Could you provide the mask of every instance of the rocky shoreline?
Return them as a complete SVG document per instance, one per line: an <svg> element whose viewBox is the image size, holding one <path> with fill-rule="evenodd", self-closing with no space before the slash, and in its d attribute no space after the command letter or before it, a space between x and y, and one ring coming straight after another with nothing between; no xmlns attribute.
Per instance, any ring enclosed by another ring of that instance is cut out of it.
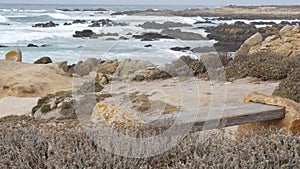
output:
<svg viewBox="0 0 300 169"><path fill-rule="evenodd" d="M7 168L7 166L52 168L64 166L78 168L87 168L96 166L102 168L108 166L130 168L137 165L146 168L172 167L199 168L207 164L215 165L221 164L227 168L238 165L243 168L253 168L259 164L263 168L273 167L278 168L297 167L299 160L300 109L300 27L295 23L283 22L279 24L269 23L251 23L237 22L207 28L208 38L219 40L214 46L218 52L236 52L234 57L214 51L214 47L171 47L172 51L188 51L199 54L199 58L192 58L184 55L174 61L158 66L149 61L132 59L114 60L106 60L95 58L90 58L69 66L67 61L55 62L49 57L41 57L32 64L22 63L23 58L21 50L17 49L7 52L4 60L0 60L0 110L7 112L0 115L0 153L4 158L0 159L0 167ZM286 107L286 115L284 119L243 125L237 127L208 131L208 133L218 132L207 139L203 144L198 142L203 133L188 134L177 147L160 155L143 159L134 159L117 156L104 150L89 134L101 134L102 125L106 125L125 135L140 138L147 138L169 128L169 122L162 124L144 124L144 117L179 112L185 112L231 104L241 104L245 102L254 102ZM251 19L258 17L270 18L279 18L299 17L300 6L290 7L281 6L273 7L238 7L232 6L219 9L208 9L177 11L177 16L196 16L200 14L206 16L228 17L232 19L236 17ZM206 39L199 34L182 31L177 27L191 27L191 25L172 22L157 23L153 22L146 22L136 26L146 29L162 29L159 33L147 32L140 34L128 34L128 36L145 41L164 39L192 40L197 41ZM74 38L99 38L105 36L119 36L119 34L105 33L97 34L90 30L75 31ZM175 11L157 11L148 10L140 12L124 12L119 14L148 15L158 15L171 14ZM95 27L109 26L116 23L105 19L92 23ZM55 22L35 25L39 27L55 26ZM270 24L270 27L258 28L254 25ZM87 21L78 20L72 24L81 24ZM34 44L29 44L28 47L39 47ZM273 159L272 163L263 161ZM287 9L291 10L289 14L285 13ZM213 22L206 20L204 24ZM143 46L151 48L151 44ZM28 104L28 108L20 103ZM228 157L223 155L230 152ZM201 164L196 163L200 158ZM8 105L13 107L10 111Z"/></svg>
<svg viewBox="0 0 300 169"><path fill-rule="evenodd" d="M150 9L146 10L131 11L117 12L111 15L141 15L141 16L145 15L164 16L171 15L175 16L192 17L200 16L205 17L219 17L220 19L224 18L229 19L247 19L251 20L258 19L282 19L286 20L291 19L300 19L300 6L248 6L250 7L244 6L225 6L227 7L222 7L210 9L192 9L175 11L169 10L154 10Z"/></svg>

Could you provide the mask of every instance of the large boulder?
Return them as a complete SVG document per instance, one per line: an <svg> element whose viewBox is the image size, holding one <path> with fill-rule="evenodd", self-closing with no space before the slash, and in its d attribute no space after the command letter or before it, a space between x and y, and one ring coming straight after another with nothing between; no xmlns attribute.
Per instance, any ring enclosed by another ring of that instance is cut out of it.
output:
<svg viewBox="0 0 300 169"><path fill-rule="evenodd" d="M135 72L139 70L148 68L149 67L153 67L155 66L151 63L152 62L139 60L125 59L119 65L114 74L114 77L122 79L128 79L126 78L132 79L134 75Z"/></svg>
<svg viewBox="0 0 300 169"><path fill-rule="evenodd" d="M137 71L134 76L133 79L133 80L137 81L141 81L148 80L146 81L161 79L166 79L171 78L171 75L170 75L166 72L155 67L151 67L141 70Z"/></svg>
<svg viewBox="0 0 300 169"><path fill-rule="evenodd" d="M249 51L251 47L256 45L260 43L261 41L262 43L263 38L261 34L259 33L257 33L255 34L245 41L243 45L242 45L238 51L236 51L236 55L244 55L248 54Z"/></svg>
<svg viewBox="0 0 300 169"><path fill-rule="evenodd" d="M7 52L5 56L6 60L9 60L18 62L22 62L22 54L21 50L17 49L13 50L12 50L8 52Z"/></svg>
<svg viewBox="0 0 300 169"><path fill-rule="evenodd" d="M46 96L39 99L38 103L32 110L32 116L39 119L44 119L48 120L53 119L57 119L72 118L76 117L73 101L72 96L72 91L65 91L63 92L59 92L54 94L50 94Z"/></svg>
<svg viewBox="0 0 300 169"><path fill-rule="evenodd" d="M88 58L87 60L83 62L79 62L75 67L74 69L74 73L75 73L81 76L89 75L90 72L95 71L96 71L96 70L98 66L101 62L101 60L100 59L92 58Z"/></svg>
<svg viewBox="0 0 300 169"><path fill-rule="evenodd" d="M172 62L161 66L160 69L161 70L165 72L166 72L173 77L177 77L186 76L190 77L201 74L206 72L206 69L203 63L198 59L194 59L190 57L186 56L181 56L180 58Z"/></svg>
<svg viewBox="0 0 300 169"><path fill-rule="evenodd" d="M59 63L41 64L28 64L19 62L3 61L0 60L0 68L1 66L0 72L1 76L0 77L0 98L8 96L23 97L40 97L50 93L55 93L55 92L72 88L72 79L63 71L65 65L66 67L66 62Z"/></svg>
<svg viewBox="0 0 300 169"><path fill-rule="evenodd" d="M112 76L118 67L119 66L119 62L116 60L107 60L109 61L105 61L98 66L96 79L95 80L99 83L103 85L107 84L108 83L112 80Z"/></svg>
<svg viewBox="0 0 300 169"><path fill-rule="evenodd" d="M73 36L74 38L78 38L93 37L97 37L97 34L91 30L84 30L80 31L75 31L75 34Z"/></svg>
<svg viewBox="0 0 300 169"><path fill-rule="evenodd" d="M273 128L274 126L277 130L284 129L287 135L288 134L293 134L297 135L300 134L300 103L295 102L295 101L284 98L273 96L266 96L266 95L254 92L249 94L245 97L244 102L255 102L259 103L272 105L285 107L286 112L285 117L284 119L262 122L257 122L238 126L238 133L243 135L244 134L248 134L251 132L255 132L259 130L263 127L267 129Z"/></svg>
<svg viewBox="0 0 300 169"><path fill-rule="evenodd" d="M34 64L45 64L52 63L52 61L50 57L43 57L39 59L34 62Z"/></svg>

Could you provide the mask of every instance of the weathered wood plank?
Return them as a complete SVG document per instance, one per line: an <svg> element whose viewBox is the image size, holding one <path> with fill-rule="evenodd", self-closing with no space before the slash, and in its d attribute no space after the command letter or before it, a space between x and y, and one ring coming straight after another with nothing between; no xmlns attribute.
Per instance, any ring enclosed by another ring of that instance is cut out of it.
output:
<svg viewBox="0 0 300 169"><path fill-rule="evenodd" d="M284 118L285 114L285 108L276 106L267 105L256 103L248 103L244 104L233 105L222 107L212 108L209 110L203 110L187 112L183 112L165 115L155 116L145 118L148 121L163 121L167 119L171 120L175 120L178 127L184 126L193 125L193 131L198 131L226 127L243 124L254 122L259 122L263 121L274 120Z"/></svg>

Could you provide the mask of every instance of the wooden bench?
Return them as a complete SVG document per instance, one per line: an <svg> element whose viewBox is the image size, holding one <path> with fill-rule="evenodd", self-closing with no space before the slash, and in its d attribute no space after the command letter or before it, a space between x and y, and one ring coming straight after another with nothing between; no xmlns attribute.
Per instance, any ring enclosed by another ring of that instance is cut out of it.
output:
<svg viewBox="0 0 300 169"><path fill-rule="evenodd" d="M223 107L212 108L208 110L203 110L187 112L176 113L164 115L148 117L147 116L146 121L164 121L167 119L172 120L176 120L176 127L193 126L192 132L207 130L211 129L227 127L237 125L264 121L281 119L285 117L285 108L283 107L274 106L256 103L244 103L246 104L231 105L227 105Z"/></svg>

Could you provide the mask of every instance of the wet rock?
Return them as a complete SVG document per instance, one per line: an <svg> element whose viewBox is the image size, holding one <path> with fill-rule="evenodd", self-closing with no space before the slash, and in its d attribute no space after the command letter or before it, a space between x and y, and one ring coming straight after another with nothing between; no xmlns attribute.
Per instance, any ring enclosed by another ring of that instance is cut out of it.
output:
<svg viewBox="0 0 300 169"><path fill-rule="evenodd" d="M292 134L296 135L300 134L300 103L295 102L295 101L284 98L273 96L266 96L266 95L254 92L249 94L245 97L244 102L254 102L278 106L285 107L286 113L284 118L285 119L262 122L258 122L244 125L240 125L238 128L238 133L243 134L241 135L248 134L251 132L255 132L259 130L263 127L267 129L272 129L270 128L276 127L277 130L284 129L287 135L288 134Z"/></svg>
<svg viewBox="0 0 300 169"><path fill-rule="evenodd" d="M52 61L50 57L43 57L39 59L34 62L34 64L45 64L52 63Z"/></svg>
<svg viewBox="0 0 300 169"><path fill-rule="evenodd" d="M250 23L253 25L276 25L276 23L271 21L270 22L266 22L260 21L259 22L255 21Z"/></svg>
<svg viewBox="0 0 300 169"><path fill-rule="evenodd" d="M63 25L65 26L72 25L72 23L67 23L66 21Z"/></svg>
<svg viewBox="0 0 300 169"><path fill-rule="evenodd" d="M85 24L86 22L86 20L81 20L77 19L79 20L75 20L71 23L76 24Z"/></svg>
<svg viewBox="0 0 300 169"><path fill-rule="evenodd" d="M278 25L270 27L269 26L261 28L256 28L255 25L251 24L247 24L242 22L237 22L233 24L223 24L219 25L216 27L209 27L205 28L207 33L209 33L208 38L208 39L212 40L213 39L217 41L219 41L218 42L214 44L216 51L221 52L233 52L237 51L246 40L258 32L262 35L263 39L264 39L269 36L278 33L280 26Z"/></svg>
<svg viewBox="0 0 300 169"><path fill-rule="evenodd" d="M97 27L112 26L126 26L129 24L127 23L121 23L115 22L109 19L102 19L100 20L92 21L92 24L88 26L91 27Z"/></svg>
<svg viewBox="0 0 300 169"><path fill-rule="evenodd" d="M117 33L105 33L107 34L103 33L101 33L97 35L99 36L97 37L110 36L119 36L119 34Z"/></svg>
<svg viewBox="0 0 300 169"><path fill-rule="evenodd" d="M9 46L1 45L0 44L0 48L4 48Z"/></svg>
<svg viewBox="0 0 300 169"><path fill-rule="evenodd" d="M94 58L88 58L87 60L81 63L78 63L75 67L74 73L75 73L81 76L90 75L88 74L92 71L95 71L100 63L101 63L101 60Z"/></svg>
<svg viewBox="0 0 300 169"><path fill-rule="evenodd" d="M120 63L114 74L114 77L121 79L128 79L126 78L132 79L134 75L135 72L139 70L148 68L149 67L154 67L154 65L148 61L136 60L128 59L126 59L121 62Z"/></svg>
<svg viewBox="0 0 300 169"><path fill-rule="evenodd" d="M21 50L17 49L13 50L12 50L8 52L7 52L5 56L6 60L14 61L18 62L22 62L22 54Z"/></svg>
<svg viewBox="0 0 300 169"><path fill-rule="evenodd" d="M43 28L48 27L55 27L60 25L55 23L51 21L47 23L38 23L32 26L33 27L39 27Z"/></svg>
<svg viewBox="0 0 300 169"><path fill-rule="evenodd" d="M104 40L109 41L116 41L118 39L112 38L107 38Z"/></svg>
<svg viewBox="0 0 300 169"><path fill-rule="evenodd" d="M190 47L173 47L171 48L170 49L170 50L177 51L186 51L190 50Z"/></svg>
<svg viewBox="0 0 300 169"><path fill-rule="evenodd" d="M141 27L145 29L167 29L177 27L191 27L191 25L182 23L177 23L168 21L161 24L159 23L157 23L153 21L151 22L148 21L142 24L138 25L138 27Z"/></svg>
<svg viewBox="0 0 300 169"><path fill-rule="evenodd" d="M73 36L73 37L78 38L89 37L96 36L96 32L95 34L92 30L84 30L82 31L76 31L74 35Z"/></svg>
<svg viewBox="0 0 300 169"><path fill-rule="evenodd" d="M206 23L212 24L214 22L207 20L203 21L198 21L193 24L208 24Z"/></svg>
<svg viewBox="0 0 300 169"><path fill-rule="evenodd" d="M203 53L216 52L216 49L212 46L205 46L203 47L198 47L191 49L192 52L197 53Z"/></svg>
<svg viewBox="0 0 300 169"><path fill-rule="evenodd" d="M32 110L32 116L38 119L45 119L47 120L56 119L75 118L76 116L72 96L72 91L65 91L63 92L58 92L54 94L50 94L40 99L39 100L37 104Z"/></svg>
<svg viewBox="0 0 300 169"><path fill-rule="evenodd" d="M145 33L141 35L133 35L133 38L137 39L141 39L141 41L153 41L163 39L173 39L175 38L171 37L159 34L160 33Z"/></svg>
<svg viewBox="0 0 300 169"><path fill-rule="evenodd" d="M120 40L127 40L130 39L124 36L120 36L119 39Z"/></svg>
<svg viewBox="0 0 300 169"><path fill-rule="evenodd" d="M150 44L146 45L143 47L149 48L150 47L154 47Z"/></svg>
<svg viewBox="0 0 300 169"><path fill-rule="evenodd" d="M175 39L186 40L204 40L206 39L199 34L191 32L183 32L179 29L174 29L176 30L170 29L166 29L162 31L161 30L161 34L165 35L169 37L171 37Z"/></svg>
<svg viewBox="0 0 300 169"><path fill-rule="evenodd" d="M27 47L40 47L38 45L32 44L28 44Z"/></svg>

